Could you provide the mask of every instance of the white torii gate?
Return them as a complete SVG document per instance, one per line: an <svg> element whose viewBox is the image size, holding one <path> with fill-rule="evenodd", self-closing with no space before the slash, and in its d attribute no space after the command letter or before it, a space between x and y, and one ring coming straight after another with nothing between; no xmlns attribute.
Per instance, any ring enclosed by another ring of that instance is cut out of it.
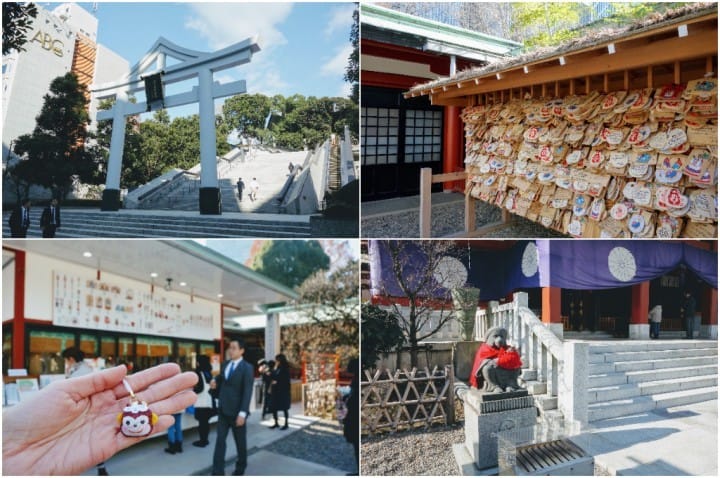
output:
<svg viewBox="0 0 720 478"><path fill-rule="evenodd" d="M245 80L221 84L213 81L213 73L250 62L253 54L260 50L256 36L211 53L189 50L160 37L149 51L131 70L126 76L114 83L93 86L92 91L98 99L116 97L113 109L100 111L96 114L96 120L112 120L113 124L105 190L102 198L101 211L117 211L120 207L120 178L125 135L125 117L149 111L147 102L132 104L128 100L132 93L144 90L144 78L160 73L163 85L198 78L198 84L189 92L177 94L164 98L164 108L199 102L200 142L200 158L201 168L199 205L201 214L221 214L220 190L218 185L217 168L214 99L247 92ZM167 56L181 61L166 67Z"/></svg>

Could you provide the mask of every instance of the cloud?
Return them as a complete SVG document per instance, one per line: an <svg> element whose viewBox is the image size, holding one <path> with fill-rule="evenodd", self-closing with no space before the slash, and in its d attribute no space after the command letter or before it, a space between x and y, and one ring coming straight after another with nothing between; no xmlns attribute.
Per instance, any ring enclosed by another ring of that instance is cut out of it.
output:
<svg viewBox="0 0 720 478"><path fill-rule="evenodd" d="M293 3L202 3L200 4L189 4L193 16L187 19L185 23L186 28L197 31L200 35L208 40L211 48L218 49L259 34L261 48L267 49L287 43L285 36L278 30L277 26L285 21L291 12Z"/></svg>
<svg viewBox="0 0 720 478"><path fill-rule="evenodd" d="M290 84L284 81L273 65L269 64L247 75L248 83L248 94L261 93L267 96L273 96L277 94L287 95Z"/></svg>
<svg viewBox="0 0 720 478"><path fill-rule="evenodd" d="M349 98L352 93L352 84L351 84L347 82L343 82L339 89L337 96L345 98Z"/></svg>
<svg viewBox="0 0 720 478"><path fill-rule="evenodd" d="M336 7L331 10L331 16L327 25L324 31L326 37L329 37L337 31L344 31L349 38L350 29L353 23L353 19L352 15L357 6L353 3Z"/></svg>
<svg viewBox="0 0 720 478"><path fill-rule="evenodd" d="M340 48L334 56L321 67L320 72L322 76L343 76L348 63L348 59L352 51L352 45L348 43Z"/></svg>

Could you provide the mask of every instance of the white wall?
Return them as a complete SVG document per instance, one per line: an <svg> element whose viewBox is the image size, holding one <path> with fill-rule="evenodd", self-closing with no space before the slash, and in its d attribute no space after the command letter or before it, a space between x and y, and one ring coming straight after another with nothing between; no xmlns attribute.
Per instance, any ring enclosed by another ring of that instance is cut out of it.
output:
<svg viewBox="0 0 720 478"><path fill-rule="evenodd" d="M60 272L75 277L80 277L94 280L96 276L96 270L33 253L27 253L26 257L25 300L25 318L51 321L54 316L54 304L53 273ZM221 319L220 304L196 297L192 306L194 310L202 311L203 315L212 313L212 326L210 330L193 328L189 327L183 330L174 330L166 335L160 330L140 330L135 333L164 336L181 337L203 340L219 339L221 335ZM122 288L132 288L139 291L149 291L151 286L147 283L133 280L106 272L102 272L101 281L111 285L116 285ZM155 296L189 303L190 299L189 295L173 291L168 293L160 287L155 287ZM111 325L107 326L103 325L94 326L83 323L77 327L129 332L124 329L119 329Z"/></svg>
<svg viewBox="0 0 720 478"><path fill-rule="evenodd" d="M451 340L453 341L462 340L462 336L458 322L454 318L445 323L445 324L437 333L425 340L428 341L440 341ZM434 311L432 312L428 326L421 331L430 330L437 325L441 315L439 311ZM393 307L382 305L378 307L393 312ZM409 312L409 307L398 307L405 314ZM443 318L450 312L446 310L443 314Z"/></svg>
<svg viewBox="0 0 720 478"><path fill-rule="evenodd" d="M2 320L5 321L14 318L14 304L15 284L14 280L15 270L15 263L14 261L3 270L2 277ZM2 254L6 254L4 250Z"/></svg>

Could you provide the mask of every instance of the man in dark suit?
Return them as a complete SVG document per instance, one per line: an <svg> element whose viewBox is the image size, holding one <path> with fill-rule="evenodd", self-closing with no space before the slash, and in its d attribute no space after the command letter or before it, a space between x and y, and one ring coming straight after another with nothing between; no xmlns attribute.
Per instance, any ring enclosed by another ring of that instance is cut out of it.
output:
<svg viewBox="0 0 720 478"><path fill-rule="evenodd" d="M16 238L25 238L30 224L30 207L31 203L29 199L26 199L12 211L9 220L9 224L11 232L11 237Z"/></svg>
<svg viewBox="0 0 720 478"><path fill-rule="evenodd" d="M240 340L231 340L228 349L230 360L223 363L220 373L211 381L210 388L215 391L219 400L218 409L217 435L213 460L213 475L224 475L227 432L232 430L237 452L237 458L234 475L243 475L247 464L246 427L254 380L253 366L243 359L244 349L244 343Z"/></svg>
<svg viewBox="0 0 720 478"><path fill-rule="evenodd" d="M52 199L50 205L43 209L40 221L40 225L43 231L43 238L54 238L55 236L56 229L60 227L60 210L57 199Z"/></svg>

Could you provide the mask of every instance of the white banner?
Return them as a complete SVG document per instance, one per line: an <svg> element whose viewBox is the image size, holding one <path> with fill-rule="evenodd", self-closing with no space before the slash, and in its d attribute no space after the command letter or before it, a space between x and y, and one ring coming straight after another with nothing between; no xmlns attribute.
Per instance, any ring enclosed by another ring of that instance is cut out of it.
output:
<svg viewBox="0 0 720 478"><path fill-rule="evenodd" d="M197 299L193 302L184 294L166 291L159 287L151 294L149 284L138 283L122 286L92 277L75 275L58 271L53 271L53 325L75 327L139 334L145 334L202 340L213 340L220 337L220 305L203 299Z"/></svg>

